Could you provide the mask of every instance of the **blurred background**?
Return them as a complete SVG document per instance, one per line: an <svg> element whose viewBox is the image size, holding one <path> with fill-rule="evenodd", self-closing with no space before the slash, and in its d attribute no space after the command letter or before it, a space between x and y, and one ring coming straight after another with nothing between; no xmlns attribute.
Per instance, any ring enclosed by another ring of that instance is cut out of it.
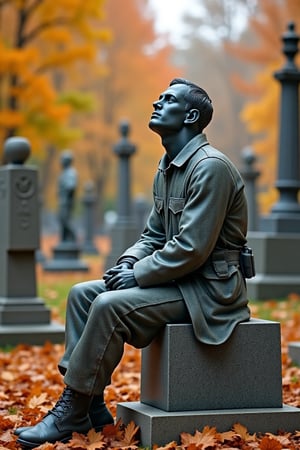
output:
<svg viewBox="0 0 300 450"><path fill-rule="evenodd" d="M121 120L128 120L131 127L130 139L136 146L137 151L132 159L131 180L133 197L141 197L151 202L153 176L163 151L159 138L147 128L152 109L152 103L174 77L183 77L195 82L208 91L215 109L213 123L205 130L210 143L228 155L240 167L242 149L250 146L257 157L257 166L261 174L258 181L258 204L260 213L268 212L277 195L273 186L276 177L279 99L280 88L272 73L283 65L281 37L289 21L294 20L298 34L300 27L300 0L84 0L0 0L0 137L2 148L6 138L19 135L29 139L33 148L29 163L39 167L41 201L45 217L49 219L57 208L56 180L60 171L59 154L66 149L74 151L74 164L79 172L79 193L87 181L93 183L96 195L96 223L100 232L107 212L116 209L117 159L112 148L120 138L118 128ZM78 200L76 215L80 216L81 204Z"/></svg>

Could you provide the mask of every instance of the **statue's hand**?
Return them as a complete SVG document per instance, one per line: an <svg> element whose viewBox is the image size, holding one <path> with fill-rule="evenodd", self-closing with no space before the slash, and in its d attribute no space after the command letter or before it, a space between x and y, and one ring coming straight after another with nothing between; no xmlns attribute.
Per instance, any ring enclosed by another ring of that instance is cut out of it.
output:
<svg viewBox="0 0 300 450"><path fill-rule="evenodd" d="M127 289L138 285L135 278L133 269L129 269L126 267L122 267L122 263L121 265L115 266L114 268L110 269L104 274L103 278L106 285L107 289L114 290Z"/></svg>

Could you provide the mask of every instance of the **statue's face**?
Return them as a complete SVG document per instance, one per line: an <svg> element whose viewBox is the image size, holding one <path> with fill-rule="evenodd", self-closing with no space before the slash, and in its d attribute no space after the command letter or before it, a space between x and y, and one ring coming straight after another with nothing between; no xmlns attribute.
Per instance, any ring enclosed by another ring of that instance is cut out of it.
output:
<svg viewBox="0 0 300 450"><path fill-rule="evenodd" d="M160 95L159 99L153 103L154 111L151 116L149 127L154 131L163 136L169 134L173 134L181 130L184 125L184 122L187 114L186 107L186 101L184 96L189 88L183 84L177 84L170 87Z"/></svg>

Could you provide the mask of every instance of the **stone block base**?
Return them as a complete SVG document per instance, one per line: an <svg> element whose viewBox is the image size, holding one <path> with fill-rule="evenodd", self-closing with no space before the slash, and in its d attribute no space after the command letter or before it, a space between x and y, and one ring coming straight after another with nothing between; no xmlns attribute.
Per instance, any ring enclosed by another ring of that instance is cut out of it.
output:
<svg viewBox="0 0 300 450"><path fill-rule="evenodd" d="M249 246L253 249L255 260L256 275L254 278L247 280L247 290L249 299L257 300L261 300L279 298L283 298L292 293L300 294L299 256L300 250L300 234L298 227L297 232L293 233L257 232L249 232L247 236Z"/></svg>
<svg viewBox="0 0 300 450"><path fill-rule="evenodd" d="M64 343L65 335L65 331L64 326L55 322L50 322L52 323L41 325L37 325L33 324L29 325L0 325L0 347L22 344L35 345L44 345L47 341L60 344Z"/></svg>
<svg viewBox="0 0 300 450"><path fill-rule="evenodd" d="M239 324L228 341L222 345L214 346L200 343L195 338L191 324L167 324L162 333L146 348L142 350L141 397L141 402L166 411L209 410L239 408L260 408L281 407L282 403L281 355L280 326L278 322L267 321L258 319L251 319L250 321Z"/></svg>
<svg viewBox="0 0 300 450"><path fill-rule="evenodd" d="M239 423L246 427L250 433L263 433L270 432L275 434L280 430L288 432L292 432L299 429L300 417L300 409L284 405L278 408L238 409L195 411L189 411L167 412L139 402L126 402L117 405L117 419L121 418L123 423L126 425L132 420L140 429L140 446L151 448L154 444L162 446L172 441L180 442L180 433L183 432L194 434L196 430L202 430L205 426L216 427L219 432L228 431L235 423Z"/></svg>
<svg viewBox="0 0 300 450"><path fill-rule="evenodd" d="M83 271L85 272L89 270L88 266L85 262L80 259L80 254L81 250L79 246L75 243L59 243L53 250L53 259L46 261L42 264L44 270L47 271L61 272L66 271Z"/></svg>
<svg viewBox="0 0 300 450"><path fill-rule="evenodd" d="M288 352L289 356L293 362L295 364L300 366L300 342L290 342L288 345Z"/></svg>

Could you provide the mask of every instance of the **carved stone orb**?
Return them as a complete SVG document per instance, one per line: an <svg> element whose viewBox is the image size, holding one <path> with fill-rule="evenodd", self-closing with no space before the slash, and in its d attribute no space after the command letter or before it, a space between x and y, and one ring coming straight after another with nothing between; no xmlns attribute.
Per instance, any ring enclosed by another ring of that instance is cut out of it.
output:
<svg viewBox="0 0 300 450"><path fill-rule="evenodd" d="M6 140L4 144L4 160L5 164L9 164L22 165L27 159L31 151L31 147L29 142L26 138L20 137L11 137Z"/></svg>

